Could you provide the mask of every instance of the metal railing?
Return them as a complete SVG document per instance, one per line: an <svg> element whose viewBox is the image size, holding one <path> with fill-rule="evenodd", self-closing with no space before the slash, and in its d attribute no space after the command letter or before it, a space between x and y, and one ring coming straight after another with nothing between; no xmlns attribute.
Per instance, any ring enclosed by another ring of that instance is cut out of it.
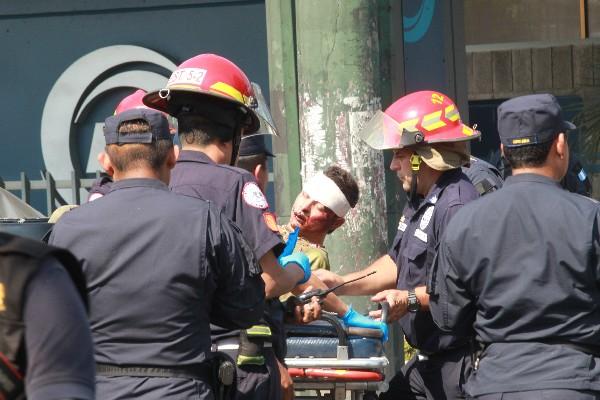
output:
<svg viewBox="0 0 600 400"><path fill-rule="evenodd" d="M80 178L76 172L72 170L70 179L55 180L50 172L42 172L42 179L38 180L30 180L26 173L20 172L20 180L6 181L0 177L0 187L13 192L20 192L20 199L30 205L31 193L34 190L46 190L46 198L47 214L50 215L54 210L60 206L68 204L81 204L81 200L80 189L83 188L87 189L92 187L95 180L101 175L97 170L95 178ZM73 201L67 202L59 192L58 189L70 189Z"/></svg>

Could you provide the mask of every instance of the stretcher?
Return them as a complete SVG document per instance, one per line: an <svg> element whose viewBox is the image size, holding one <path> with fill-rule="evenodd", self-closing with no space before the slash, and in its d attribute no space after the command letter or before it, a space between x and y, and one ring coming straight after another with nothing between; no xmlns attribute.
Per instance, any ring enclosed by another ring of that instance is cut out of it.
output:
<svg viewBox="0 0 600 400"><path fill-rule="evenodd" d="M332 314L323 312L322 319L307 325L287 325L287 352L286 363L290 374L294 381L295 390L303 392L297 393L296 400L314 399L345 400L349 391L351 400L370 400L378 398L376 392L387 391L384 369L390 364L384 353L381 330L346 327L341 320Z"/></svg>

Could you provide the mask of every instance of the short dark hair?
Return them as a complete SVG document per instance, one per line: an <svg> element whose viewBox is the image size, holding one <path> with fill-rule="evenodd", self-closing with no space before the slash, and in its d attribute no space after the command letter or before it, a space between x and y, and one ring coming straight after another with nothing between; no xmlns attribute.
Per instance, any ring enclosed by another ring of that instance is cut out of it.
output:
<svg viewBox="0 0 600 400"><path fill-rule="evenodd" d="M352 175L347 171L343 169L336 165L332 165L325 170L323 174L333 181L343 193L351 207L354 208L358 202L359 196L359 190L358 185L356 181Z"/></svg>
<svg viewBox="0 0 600 400"><path fill-rule="evenodd" d="M162 139L147 143L140 143L112 144L106 146L105 150L109 157L114 168L119 171L122 172L141 165L148 166L157 171L164 163L173 147L172 141L166 139ZM119 134L124 136L128 134L150 132L150 125L144 120L140 119L123 122L118 129Z"/></svg>
<svg viewBox="0 0 600 400"><path fill-rule="evenodd" d="M251 173L254 173L254 170L257 165L261 165L266 166L267 156L264 154L254 154L252 155L242 156L238 156L236 166L245 170Z"/></svg>
<svg viewBox="0 0 600 400"><path fill-rule="evenodd" d="M178 116L178 133L182 144L184 143L205 146L220 138L224 142L228 141L221 138L228 136L229 132L221 132L226 128L219 124L201 115L188 113L183 113Z"/></svg>
<svg viewBox="0 0 600 400"><path fill-rule="evenodd" d="M534 167L538 167L544 164L550 152L550 150L554 141L550 140L542 143L516 147L510 147L504 146L503 149L504 155L507 160L513 169L515 168Z"/></svg>

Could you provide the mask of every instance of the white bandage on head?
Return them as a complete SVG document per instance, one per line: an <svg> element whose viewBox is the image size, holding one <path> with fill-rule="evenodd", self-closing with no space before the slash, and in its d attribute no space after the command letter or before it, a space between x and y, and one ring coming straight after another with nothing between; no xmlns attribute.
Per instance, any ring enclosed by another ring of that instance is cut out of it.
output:
<svg viewBox="0 0 600 400"><path fill-rule="evenodd" d="M304 185L303 190L311 199L320 203L332 210L338 217L344 217L351 207L343 193L333 180L329 178L322 173L321 173L314 176Z"/></svg>

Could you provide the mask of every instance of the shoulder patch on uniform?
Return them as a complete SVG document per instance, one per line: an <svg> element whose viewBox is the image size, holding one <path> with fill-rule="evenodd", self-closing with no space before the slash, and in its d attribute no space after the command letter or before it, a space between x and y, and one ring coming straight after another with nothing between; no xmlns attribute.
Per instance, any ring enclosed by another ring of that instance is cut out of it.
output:
<svg viewBox="0 0 600 400"><path fill-rule="evenodd" d="M420 229L416 229L414 233L414 236L426 243L428 242L428 235Z"/></svg>
<svg viewBox="0 0 600 400"><path fill-rule="evenodd" d="M432 205L427 208L422 217L420 222L419 227L421 230L425 230L427 227L430 221L434 211L434 206Z"/></svg>
<svg viewBox="0 0 600 400"><path fill-rule="evenodd" d="M262 209L268 208L268 203L266 198L258 186L255 182L247 182L244 186L242 192L242 197L245 202L249 205L255 208Z"/></svg>
<svg viewBox="0 0 600 400"><path fill-rule="evenodd" d="M263 215L264 221L268 228L274 232L279 232L278 226L277 223L277 218L275 214L271 212L264 212Z"/></svg>

